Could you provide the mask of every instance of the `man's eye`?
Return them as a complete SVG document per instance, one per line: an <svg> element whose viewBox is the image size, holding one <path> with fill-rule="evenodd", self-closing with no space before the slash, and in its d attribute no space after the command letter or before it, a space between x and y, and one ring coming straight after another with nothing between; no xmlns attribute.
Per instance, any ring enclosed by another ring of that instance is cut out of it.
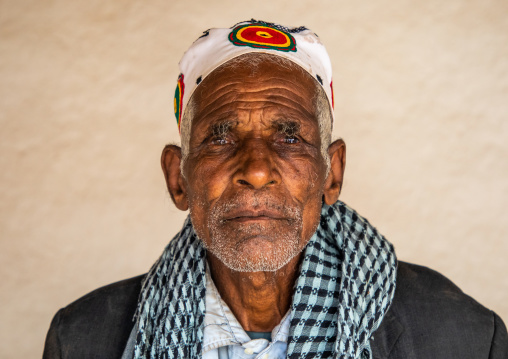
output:
<svg viewBox="0 0 508 359"><path fill-rule="evenodd" d="M284 143L293 144L294 144L301 142L297 139L299 138L294 137L285 137L283 140Z"/></svg>
<svg viewBox="0 0 508 359"><path fill-rule="evenodd" d="M225 138L216 138L212 140L211 143L215 145L224 145L229 144L233 141L231 141Z"/></svg>

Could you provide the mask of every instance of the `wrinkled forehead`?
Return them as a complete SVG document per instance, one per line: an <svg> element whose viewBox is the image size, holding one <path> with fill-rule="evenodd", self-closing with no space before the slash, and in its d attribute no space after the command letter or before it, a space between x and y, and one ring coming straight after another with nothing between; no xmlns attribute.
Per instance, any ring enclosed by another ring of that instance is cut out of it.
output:
<svg viewBox="0 0 508 359"><path fill-rule="evenodd" d="M195 105L205 106L209 101L222 100L227 97L230 102L241 101L243 97L258 94L251 100L269 100L275 97L286 97L295 101L312 102L316 93L317 81L297 65L287 60L268 54L245 54L229 61L216 69L203 80L201 86L197 88L192 97ZM299 99L293 97L302 97Z"/></svg>
<svg viewBox="0 0 508 359"><path fill-rule="evenodd" d="M314 105L318 83L303 69L287 60L264 54L247 54L232 60L213 71L196 90L192 97L193 115L191 128L195 129L195 123L225 121L229 122L248 119L252 120L277 121L281 118L297 120L310 120L317 124Z"/></svg>

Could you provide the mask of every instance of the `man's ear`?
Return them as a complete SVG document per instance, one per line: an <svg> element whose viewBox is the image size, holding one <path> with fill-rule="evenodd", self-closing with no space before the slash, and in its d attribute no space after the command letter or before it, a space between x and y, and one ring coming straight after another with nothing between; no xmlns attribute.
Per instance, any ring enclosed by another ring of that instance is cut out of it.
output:
<svg viewBox="0 0 508 359"><path fill-rule="evenodd" d="M188 204L187 193L184 179L181 173L181 151L180 147L173 145L166 145L162 152L161 160L161 164L168 190L173 201L177 208L185 212L188 208Z"/></svg>
<svg viewBox="0 0 508 359"><path fill-rule="evenodd" d="M329 145L328 152L330 159L330 168L328 176L325 182L324 193L324 199L326 204L331 205L337 201L339 197L342 185L346 161L346 145L342 139L338 139Z"/></svg>

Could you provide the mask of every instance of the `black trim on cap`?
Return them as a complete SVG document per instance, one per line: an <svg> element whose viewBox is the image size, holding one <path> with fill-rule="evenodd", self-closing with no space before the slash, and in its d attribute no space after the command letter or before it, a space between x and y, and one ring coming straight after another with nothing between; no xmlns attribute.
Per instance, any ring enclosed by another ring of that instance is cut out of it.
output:
<svg viewBox="0 0 508 359"><path fill-rule="evenodd" d="M323 82L321 77L317 74L316 75L317 79L322 86L323 86Z"/></svg>

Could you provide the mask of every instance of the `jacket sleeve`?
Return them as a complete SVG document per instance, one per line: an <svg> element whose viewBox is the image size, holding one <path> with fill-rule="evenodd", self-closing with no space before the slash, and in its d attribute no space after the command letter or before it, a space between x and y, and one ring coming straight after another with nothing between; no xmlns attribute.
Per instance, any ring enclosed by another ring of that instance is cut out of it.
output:
<svg viewBox="0 0 508 359"><path fill-rule="evenodd" d="M493 313L494 317L494 331L493 338L491 344L489 359L508 359L508 337L507 330L502 320L497 314Z"/></svg>
<svg viewBox="0 0 508 359"><path fill-rule="evenodd" d="M43 354L43 359L61 359L61 351L59 337L58 333L59 331L60 320L61 310L57 312L52 321L46 337L44 349Z"/></svg>

